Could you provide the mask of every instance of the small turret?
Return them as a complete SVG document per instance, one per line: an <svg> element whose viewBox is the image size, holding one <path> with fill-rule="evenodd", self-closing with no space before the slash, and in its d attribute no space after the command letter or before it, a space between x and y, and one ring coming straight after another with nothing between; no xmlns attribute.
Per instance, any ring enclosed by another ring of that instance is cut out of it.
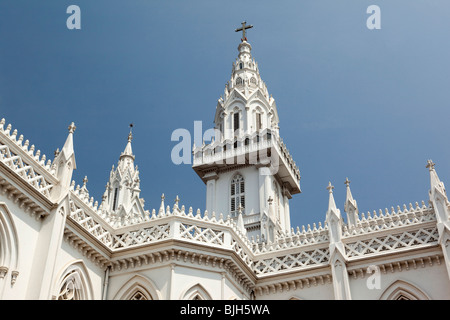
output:
<svg viewBox="0 0 450 320"><path fill-rule="evenodd" d="M56 165L55 174L59 181L58 184L53 187L51 194L52 200L59 201L68 192L72 178L73 172L76 168L75 155L73 145L73 134L76 128L75 124L72 122L70 126L68 127L69 133L66 140L64 145L61 151L55 152L55 157L54 162Z"/></svg>
<svg viewBox="0 0 450 320"><path fill-rule="evenodd" d="M144 200L140 198L140 185L139 172L134 162L135 161L135 157L132 151L132 146L131 144L133 137L131 129L130 128L127 144L124 150L121 154L116 169L113 165L112 167L109 180L106 186L106 189L102 197L102 201L101 208L104 214L111 216L114 219L121 219L131 217L134 219L138 218L145 219L145 212L143 206Z"/></svg>

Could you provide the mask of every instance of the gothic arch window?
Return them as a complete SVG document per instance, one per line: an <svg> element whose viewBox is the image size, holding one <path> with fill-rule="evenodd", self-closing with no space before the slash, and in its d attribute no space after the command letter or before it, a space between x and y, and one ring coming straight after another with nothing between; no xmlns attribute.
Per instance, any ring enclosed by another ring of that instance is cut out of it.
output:
<svg viewBox="0 0 450 320"><path fill-rule="evenodd" d="M149 300L147 296L139 290L135 291L137 292L134 292L129 300Z"/></svg>
<svg viewBox="0 0 450 320"><path fill-rule="evenodd" d="M250 79L250 83L256 85L256 79L257 78L253 77Z"/></svg>
<svg viewBox="0 0 450 320"><path fill-rule="evenodd" d="M421 290L415 286L405 281L401 280L397 280L388 287L381 296L379 300L430 300L430 298Z"/></svg>
<svg viewBox="0 0 450 320"><path fill-rule="evenodd" d="M243 83L243 81L241 77L238 77L236 80L236 85L242 85Z"/></svg>
<svg viewBox="0 0 450 320"><path fill-rule="evenodd" d="M211 296L203 286L199 284L197 284L186 290L184 294L182 294L182 300L212 300Z"/></svg>
<svg viewBox="0 0 450 320"><path fill-rule="evenodd" d="M56 300L87 300L92 299L92 288L89 277L87 271L82 262L77 262L67 267L60 278L58 282L57 289Z"/></svg>
<svg viewBox="0 0 450 320"><path fill-rule="evenodd" d="M233 130L235 133L236 135L236 131L240 129L240 114L238 110L233 113Z"/></svg>
<svg viewBox="0 0 450 320"><path fill-rule="evenodd" d="M231 181L230 192L230 211L232 216L237 216L237 215L239 211L239 204L242 208L244 212L245 207L245 181L242 175L240 174L236 174Z"/></svg>
<svg viewBox="0 0 450 320"><path fill-rule="evenodd" d="M118 290L113 299L116 300L161 300L161 295L159 291L153 282L148 278L141 275L136 275L132 277Z"/></svg>

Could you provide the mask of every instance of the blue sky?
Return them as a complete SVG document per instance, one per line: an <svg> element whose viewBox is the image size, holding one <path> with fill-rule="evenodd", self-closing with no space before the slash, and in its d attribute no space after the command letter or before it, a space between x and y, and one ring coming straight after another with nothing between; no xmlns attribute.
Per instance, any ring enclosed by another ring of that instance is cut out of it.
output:
<svg viewBox="0 0 450 320"><path fill-rule="evenodd" d="M99 202L111 169L126 145L129 123L134 123L133 149L140 172L142 193L148 209L159 208L161 193L165 193L168 204L179 195L182 204L205 210L205 187L189 165L174 165L169 155L176 142L171 142L171 133L178 128L184 128L193 133L194 121L203 121L204 130L212 126L216 103L229 79L241 36L233 31L245 20L255 26L247 33L254 58L258 61L261 75L277 103L280 120L280 133L300 169L302 193L294 196L290 203L292 226L324 221L328 202L327 185L330 180L335 187L335 199L342 213L345 196L345 178L349 177L353 194L362 212L428 200L429 178L426 160L432 158L442 181L450 181L449 117L450 49L450 2L435 0L386 1L382 0L246 1L101 1L22 1L2 0L0 4L0 115L49 158L56 148L61 148L67 136L67 127L73 120L77 127L74 138L77 166L74 178L79 185L86 175L90 192ZM366 27L367 7L374 4L381 8L381 30L370 30ZM81 8L81 30L67 30L67 7L74 4Z"/></svg>

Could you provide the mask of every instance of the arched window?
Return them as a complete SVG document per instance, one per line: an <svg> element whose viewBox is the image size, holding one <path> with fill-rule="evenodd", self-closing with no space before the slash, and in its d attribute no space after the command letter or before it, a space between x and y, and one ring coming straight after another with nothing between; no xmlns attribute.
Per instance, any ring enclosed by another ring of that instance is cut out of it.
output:
<svg viewBox="0 0 450 320"><path fill-rule="evenodd" d="M135 275L126 282L118 291L115 295L113 299L116 300L160 300L161 296L160 292L155 285L149 278L139 275Z"/></svg>
<svg viewBox="0 0 450 320"><path fill-rule="evenodd" d="M210 295L206 290L204 287L199 284L196 284L182 294L181 297L182 300L212 300L211 296Z"/></svg>
<svg viewBox="0 0 450 320"><path fill-rule="evenodd" d="M142 293L142 292L138 290L139 291L137 291L131 296L130 300L149 300L146 296L146 295Z"/></svg>
<svg viewBox="0 0 450 320"><path fill-rule="evenodd" d="M430 298L421 290L415 286L409 283L402 280L397 280L388 287L381 296L379 300L430 300Z"/></svg>
<svg viewBox="0 0 450 320"><path fill-rule="evenodd" d="M237 134L236 131L240 129L240 117L239 112L235 112L233 115L233 129L235 133L236 134Z"/></svg>
<svg viewBox="0 0 450 320"><path fill-rule="evenodd" d="M256 116L255 122L256 120L256 131L260 131L262 128L262 116L260 112L258 112L254 115Z"/></svg>
<svg viewBox="0 0 450 320"><path fill-rule="evenodd" d="M243 210L245 209L245 182L243 176L239 174L238 174L236 175L235 175L231 182L231 205L230 209L231 213L232 216L236 216L238 214L239 210L239 206L240 204Z"/></svg>
<svg viewBox="0 0 450 320"><path fill-rule="evenodd" d="M255 86L256 84L256 79L257 78L253 77L250 79L250 83L254 84Z"/></svg>
<svg viewBox="0 0 450 320"><path fill-rule="evenodd" d="M73 264L67 268L58 282L58 293L56 297L57 300L88 300L92 299L91 283L87 274L87 271L81 261Z"/></svg>
<svg viewBox="0 0 450 320"><path fill-rule="evenodd" d="M236 85L242 85L243 82L241 77L238 77L236 80Z"/></svg>
<svg viewBox="0 0 450 320"><path fill-rule="evenodd" d="M114 187L114 191L113 206L113 211L116 211L117 203L117 193L119 190L120 189L116 187L115 189Z"/></svg>

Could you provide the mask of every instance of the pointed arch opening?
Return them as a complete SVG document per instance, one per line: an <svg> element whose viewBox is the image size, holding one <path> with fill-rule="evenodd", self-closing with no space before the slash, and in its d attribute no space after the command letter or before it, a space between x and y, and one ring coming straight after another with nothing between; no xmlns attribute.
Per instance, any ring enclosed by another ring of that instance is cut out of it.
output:
<svg viewBox="0 0 450 320"><path fill-rule="evenodd" d="M430 300L430 298L421 290L417 287L405 281L401 280L397 280L390 285L383 293L380 298L380 300Z"/></svg>
<svg viewBox="0 0 450 320"><path fill-rule="evenodd" d="M159 291L153 282L148 278L141 275L135 275L128 280L117 292L113 299L116 300L161 300L161 295Z"/></svg>
<svg viewBox="0 0 450 320"><path fill-rule="evenodd" d="M185 292L182 296L181 300L213 300L208 292L203 286L198 283L187 290Z"/></svg>

